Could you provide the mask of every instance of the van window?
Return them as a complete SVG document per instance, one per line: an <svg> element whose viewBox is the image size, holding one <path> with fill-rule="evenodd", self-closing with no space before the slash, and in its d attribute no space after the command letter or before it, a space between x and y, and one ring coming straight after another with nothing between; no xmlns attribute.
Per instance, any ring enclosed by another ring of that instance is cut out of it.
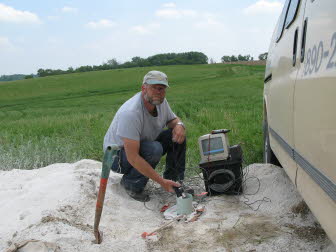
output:
<svg viewBox="0 0 336 252"><path fill-rule="evenodd" d="M296 15L297 14L300 2L300 0L291 0L287 15L286 21L285 24L286 29L292 24L295 19Z"/></svg>
<svg viewBox="0 0 336 252"><path fill-rule="evenodd" d="M284 7L281 14L279 18L278 28L277 32L276 41L277 42L279 41L282 35L284 28L284 26L288 10L289 5L291 1L292 0L286 0L286 3L285 1Z"/></svg>

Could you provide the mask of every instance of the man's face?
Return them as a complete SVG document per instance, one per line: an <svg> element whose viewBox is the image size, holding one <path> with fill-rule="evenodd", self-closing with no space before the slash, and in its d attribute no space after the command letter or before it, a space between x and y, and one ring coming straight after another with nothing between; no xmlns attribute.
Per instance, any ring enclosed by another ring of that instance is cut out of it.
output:
<svg viewBox="0 0 336 252"><path fill-rule="evenodd" d="M157 105L161 104L164 100L165 97L166 87L165 85L157 84L148 85L150 84L144 84L142 87L142 92L143 90L145 100L151 104L153 105Z"/></svg>

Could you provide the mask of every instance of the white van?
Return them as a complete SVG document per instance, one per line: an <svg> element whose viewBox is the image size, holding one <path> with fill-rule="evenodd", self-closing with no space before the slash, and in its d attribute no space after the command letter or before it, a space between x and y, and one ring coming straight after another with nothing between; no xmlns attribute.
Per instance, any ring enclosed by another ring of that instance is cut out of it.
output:
<svg viewBox="0 0 336 252"><path fill-rule="evenodd" d="M336 0L286 0L284 7L271 40L266 67L264 86L264 160L267 163L281 164L332 241L336 244Z"/></svg>

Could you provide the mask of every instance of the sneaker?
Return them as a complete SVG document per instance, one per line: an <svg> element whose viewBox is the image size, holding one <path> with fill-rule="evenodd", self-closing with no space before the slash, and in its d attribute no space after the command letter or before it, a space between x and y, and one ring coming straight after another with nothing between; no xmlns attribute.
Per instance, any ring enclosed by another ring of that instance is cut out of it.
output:
<svg viewBox="0 0 336 252"><path fill-rule="evenodd" d="M143 192L136 192L128 190L126 190L126 191L130 197L134 199L135 200L142 202L146 202L150 201L150 199L149 195Z"/></svg>
<svg viewBox="0 0 336 252"><path fill-rule="evenodd" d="M150 199L149 195L143 192L144 191L140 192L136 192L131 190L126 187L124 182L122 179L120 182L121 185L125 190L130 197L138 201L143 202L148 202Z"/></svg>

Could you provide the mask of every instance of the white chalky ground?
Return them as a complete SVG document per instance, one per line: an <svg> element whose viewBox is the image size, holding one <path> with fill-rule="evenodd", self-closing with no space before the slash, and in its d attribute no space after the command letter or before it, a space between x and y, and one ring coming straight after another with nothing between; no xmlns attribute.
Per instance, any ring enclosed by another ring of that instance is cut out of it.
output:
<svg viewBox="0 0 336 252"><path fill-rule="evenodd" d="M119 185L120 175L111 173L108 185L100 227L104 234L104 239L101 245L94 244L93 227L96 201L101 171L101 163L91 160L82 160L73 164L56 164L36 170L22 170L0 171L0 251L4 251L12 245L27 240L34 239L53 243L62 251L211 251L336 251L336 248L325 235L310 212L303 215L293 212L293 206L297 206L302 200L282 168L270 165L258 164L250 165L246 183L246 194L254 194L258 188L257 176L260 182L259 191L254 195L208 197L204 203L206 211L197 221L191 223L177 222L157 233L157 235L146 240L140 237L143 232L150 232L166 222L159 210L164 202L155 194L147 205L130 199ZM258 201L250 207L243 202L251 203ZM162 189L152 187L152 191Z"/></svg>

